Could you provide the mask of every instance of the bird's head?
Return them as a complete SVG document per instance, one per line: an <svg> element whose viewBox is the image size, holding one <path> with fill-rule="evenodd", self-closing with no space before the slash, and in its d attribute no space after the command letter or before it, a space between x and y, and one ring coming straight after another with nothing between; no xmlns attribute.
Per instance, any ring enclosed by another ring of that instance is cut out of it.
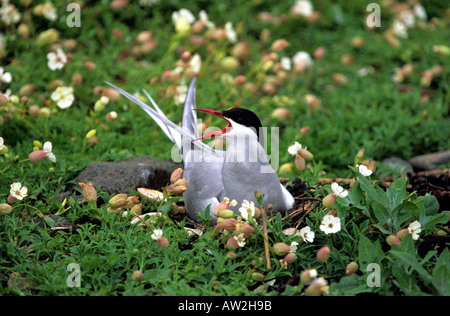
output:
<svg viewBox="0 0 450 316"><path fill-rule="evenodd" d="M232 108L232 109L224 111L211 110L207 109L196 109L199 111L211 114L221 118L227 121L227 126L219 130L214 131L206 133L201 137L195 140L206 139L219 136L226 138L230 136L251 135L255 133L259 141L260 135L260 129L262 125L258 117L251 111L246 109L240 108Z"/></svg>

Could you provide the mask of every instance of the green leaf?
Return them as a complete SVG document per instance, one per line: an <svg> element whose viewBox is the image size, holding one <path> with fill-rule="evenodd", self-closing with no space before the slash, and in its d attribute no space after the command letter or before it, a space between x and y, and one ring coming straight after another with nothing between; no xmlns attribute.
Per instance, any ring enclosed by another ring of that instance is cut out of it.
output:
<svg viewBox="0 0 450 316"><path fill-rule="evenodd" d="M435 230L435 226L438 224L446 224L450 219L450 211L444 211L434 216L424 216L426 217L420 219L421 224L423 225L423 229L428 230Z"/></svg>
<svg viewBox="0 0 450 316"><path fill-rule="evenodd" d="M178 198L176 197L171 197L173 198L168 198L166 202L160 207L160 212L164 214L165 214L169 213L172 209L172 203L178 201Z"/></svg>
<svg viewBox="0 0 450 316"><path fill-rule="evenodd" d="M366 195L367 202L371 203L376 202L381 204L388 208L389 205L389 200L386 194L382 189L378 187L374 188L367 178L363 176L359 176L358 178L359 184L360 182L361 189Z"/></svg>
<svg viewBox="0 0 450 316"><path fill-rule="evenodd" d="M407 191L406 190L407 179L403 178L400 178L390 185L386 192L392 207L393 209L397 205L401 203L408 195Z"/></svg>
<svg viewBox="0 0 450 316"><path fill-rule="evenodd" d="M44 220L48 226L53 227L57 224L56 223L52 218L48 216L44 216Z"/></svg>
<svg viewBox="0 0 450 316"><path fill-rule="evenodd" d="M407 267L411 267L413 269L422 277L423 281L427 284L431 283L431 276L426 269L422 267L418 261L415 251L414 243L410 234L403 239L398 247L391 249L389 253L395 258L403 265Z"/></svg>
<svg viewBox="0 0 450 316"><path fill-rule="evenodd" d="M446 296L450 295L450 252L447 247L441 254L437 260L435 267L432 273L432 283L440 295L444 295Z"/></svg>
<svg viewBox="0 0 450 316"><path fill-rule="evenodd" d="M358 249L358 256L361 267L361 270L365 270L367 264L374 263L380 263L384 256L384 252L382 251L380 242L377 239L373 244L369 239L363 235L361 235L359 240Z"/></svg>
<svg viewBox="0 0 450 316"><path fill-rule="evenodd" d="M436 215L438 213L440 206L436 196L432 195L426 195L424 196L420 196L416 199L423 201L423 206L425 210L425 215L430 216Z"/></svg>
<svg viewBox="0 0 450 316"><path fill-rule="evenodd" d="M332 283L330 287L330 293L333 295L354 295L362 293L373 292L375 288L373 286L372 288L367 285L366 275L359 276L356 274L352 274L352 275L341 278L339 283Z"/></svg>
<svg viewBox="0 0 450 316"><path fill-rule="evenodd" d="M374 214L376 218L379 222L379 225L383 225L387 223L389 221L390 217L388 212L384 206L382 204L378 203L374 203L372 206Z"/></svg>

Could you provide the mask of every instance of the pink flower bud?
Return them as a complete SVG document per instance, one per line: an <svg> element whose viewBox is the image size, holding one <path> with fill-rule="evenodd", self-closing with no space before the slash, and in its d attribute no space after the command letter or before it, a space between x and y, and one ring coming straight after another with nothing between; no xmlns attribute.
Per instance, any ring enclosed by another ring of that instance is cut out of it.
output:
<svg viewBox="0 0 450 316"><path fill-rule="evenodd" d="M229 219L233 217L235 213L231 210L218 210L220 211L215 211L214 214L217 217L226 218L224 219Z"/></svg>
<svg viewBox="0 0 450 316"><path fill-rule="evenodd" d="M296 154L294 163L297 170L302 171L305 169L306 165L305 159L300 155L298 154Z"/></svg>
<svg viewBox="0 0 450 316"><path fill-rule="evenodd" d="M327 195L322 201L324 207L328 208L332 207L332 205L336 202L336 198L337 198L335 193L331 193Z"/></svg>
<svg viewBox="0 0 450 316"><path fill-rule="evenodd" d="M4 106L8 103L8 99L5 95L4 96L1 92L0 95L0 106Z"/></svg>
<svg viewBox="0 0 450 316"><path fill-rule="evenodd" d="M391 246L396 245L396 246L400 245L400 240L397 236L393 235L389 235L388 237L387 235L386 242Z"/></svg>
<svg viewBox="0 0 450 316"><path fill-rule="evenodd" d="M84 68L88 70L92 70L96 69L96 64L94 62L90 61L86 61L84 64Z"/></svg>
<svg viewBox="0 0 450 316"><path fill-rule="evenodd" d="M112 208L119 208L125 206L127 203L127 194L117 194L109 200L109 203Z"/></svg>
<svg viewBox="0 0 450 316"><path fill-rule="evenodd" d="M112 111L108 113L107 112L106 118L105 116L107 122L113 123L117 120L118 114L116 113L118 112Z"/></svg>
<svg viewBox="0 0 450 316"><path fill-rule="evenodd" d="M244 237L246 239L248 239L253 236L254 232L255 232L255 228L251 225L247 223L245 223L243 231Z"/></svg>
<svg viewBox="0 0 450 316"><path fill-rule="evenodd" d="M143 43L154 40L153 39L153 34L149 31L144 31L140 33L139 33L136 39L137 39L137 42L142 43Z"/></svg>
<svg viewBox="0 0 450 316"><path fill-rule="evenodd" d="M355 164L360 164L360 162L361 162L363 158L365 153L365 149L360 149L355 156Z"/></svg>
<svg viewBox="0 0 450 316"><path fill-rule="evenodd" d="M118 38L119 38L119 39L123 37L123 33L120 29L116 28L115 27L112 31L113 35Z"/></svg>
<svg viewBox="0 0 450 316"><path fill-rule="evenodd" d="M406 227L405 229L403 229L397 232L396 236L401 240L406 237L409 233L409 231Z"/></svg>
<svg viewBox="0 0 450 316"><path fill-rule="evenodd" d="M357 263L353 261L348 264L345 271L345 275L348 276L357 272L359 267Z"/></svg>
<svg viewBox="0 0 450 316"><path fill-rule="evenodd" d="M234 231L236 228L236 226L237 220L233 218L227 218L229 219L224 219L221 223L223 228L230 231Z"/></svg>
<svg viewBox="0 0 450 316"><path fill-rule="evenodd" d="M137 215L141 214L143 206L142 203L140 203L135 205L130 209L130 213L134 214L132 215Z"/></svg>
<svg viewBox="0 0 450 316"><path fill-rule="evenodd" d="M322 290L322 285L318 283L314 283L314 284L309 285L305 291L306 295L311 296L321 296L323 291Z"/></svg>
<svg viewBox="0 0 450 316"><path fill-rule="evenodd" d="M323 58L324 54L325 56L325 51L324 47L319 47L314 51L313 55L315 60L316 58L317 60Z"/></svg>
<svg viewBox="0 0 450 316"><path fill-rule="evenodd" d="M262 271L258 270L255 269L252 273L252 279L253 281L260 282L264 281L265 277L265 276Z"/></svg>
<svg viewBox="0 0 450 316"><path fill-rule="evenodd" d="M433 78L433 74L431 70L430 71L429 69L424 71L421 78L421 82L422 86L427 87L430 85Z"/></svg>
<svg viewBox="0 0 450 316"><path fill-rule="evenodd" d="M9 204L3 203L1 203L0 206L0 215L6 215L10 213L11 213L12 209L12 208Z"/></svg>
<svg viewBox="0 0 450 316"><path fill-rule="evenodd" d="M173 185L175 186L173 187L179 187L179 186L183 187L187 187L188 183L188 180L184 178L183 178L176 180Z"/></svg>
<svg viewBox="0 0 450 316"><path fill-rule="evenodd" d="M141 282L143 280L144 276L144 274L139 270L137 270L132 273L132 280L136 282Z"/></svg>
<svg viewBox="0 0 450 316"><path fill-rule="evenodd" d="M300 156L301 156L306 160L312 160L313 158L313 156L311 152L310 152L306 149L300 148L298 152Z"/></svg>
<svg viewBox="0 0 450 316"><path fill-rule="evenodd" d="M308 284L312 282L313 280L317 278L317 270L313 269L309 269L302 272L300 277L301 279L301 283L304 284Z"/></svg>
<svg viewBox="0 0 450 316"><path fill-rule="evenodd" d="M232 252L229 252L227 255L229 258L234 259L237 257L236 253Z"/></svg>
<svg viewBox="0 0 450 316"><path fill-rule="evenodd" d="M307 134L310 129L310 128L309 126L305 126L300 129L300 133L303 135Z"/></svg>
<svg viewBox="0 0 450 316"><path fill-rule="evenodd" d="M238 75L236 78L235 76L234 83L236 86L240 86L244 84L246 80L246 77L243 75Z"/></svg>
<svg viewBox="0 0 450 316"><path fill-rule="evenodd" d="M157 241L158 245L163 248L167 248L169 244L168 239L163 236L161 236Z"/></svg>
<svg viewBox="0 0 450 316"><path fill-rule="evenodd" d="M291 119L291 114L289 109L280 107L281 108L276 108L272 113L272 117L273 117L280 120L286 120Z"/></svg>
<svg viewBox="0 0 450 316"><path fill-rule="evenodd" d="M338 85L344 85L348 83L348 79L347 76L344 75L339 73L334 73L332 76L332 81Z"/></svg>
<svg viewBox="0 0 450 316"><path fill-rule="evenodd" d="M10 204L12 204L16 202L17 200L15 197L10 194L9 195L7 199L7 203Z"/></svg>
<svg viewBox="0 0 450 316"><path fill-rule="evenodd" d="M183 169L179 168L175 170L174 170L171 175L170 180L171 183L174 183L183 178Z"/></svg>
<svg viewBox="0 0 450 316"><path fill-rule="evenodd" d="M273 245L273 249L276 255L280 256L284 256L288 254L289 253L291 249L290 246L285 243L281 242Z"/></svg>
<svg viewBox="0 0 450 316"><path fill-rule="evenodd" d="M295 260L297 257L295 253L291 252L289 252L284 258L283 260L288 264L292 264Z"/></svg>
<svg viewBox="0 0 450 316"><path fill-rule="evenodd" d="M110 4L110 8L114 10L118 10L125 9L128 5L128 1L126 0L113 0Z"/></svg>
<svg viewBox="0 0 450 316"><path fill-rule="evenodd" d="M180 195L184 193L186 191L187 187L185 186L174 186L172 191L171 192L176 195Z"/></svg>
<svg viewBox="0 0 450 316"><path fill-rule="evenodd" d="M271 49L275 51L281 51L283 50L290 45L288 41L285 39L278 39L273 42L271 46Z"/></svg>
<svg viewBox="0 0 450 316"><path fill-rule="evenodd" d="M230 237L227 241L226 245L228 249L235 250L239 248L239 246L236 239L234 237Z"/></svg>
<svg viewBox="0 0 450 316"><path fill-rule="evenodd" d="M47 152L44 150L36 150L29 154L29 161L33 163L38 162L42 160L47 157Z"/></svg>
<svg viewBox="0 0 450 316"><path fill-rule="evenodd" d="M319 262L324 262L328 260L331 252L329 247L327 246L325 246L318 250L316 257Z"/></svg>
<svg viewBox="0 0 450 316"><path fill-rule="evenodd" d="M96 190L93 186L91 182L88 182L87 184L80 182L82 183L79 183L82 189L82 193L85 200L90 203L90 202L94 202L97 201L97 194Z"/></svg>

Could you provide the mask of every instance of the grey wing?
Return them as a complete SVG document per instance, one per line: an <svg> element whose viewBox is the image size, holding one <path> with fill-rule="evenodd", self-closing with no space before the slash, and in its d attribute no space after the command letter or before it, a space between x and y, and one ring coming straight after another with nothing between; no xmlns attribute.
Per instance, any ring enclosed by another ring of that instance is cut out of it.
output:
<svg viewBox="0 0 450 316"><path fill-rule="evenodd" d="M184 193L184 198L186 209L191 218L197 221L199 221L198 213L205 214L206 209L210 204L210 217L212 217L214 209L218 203L222 202L224 188L222 178L222 169L224 157L224 151L215 151L213 155L208 150L201 155L198 151L197 154L202 156L196 156L192 151L187 155L192 154L194 160L189 160L185 161L185 167L184 172L185 178L189 181L187 189Z"/></svg>

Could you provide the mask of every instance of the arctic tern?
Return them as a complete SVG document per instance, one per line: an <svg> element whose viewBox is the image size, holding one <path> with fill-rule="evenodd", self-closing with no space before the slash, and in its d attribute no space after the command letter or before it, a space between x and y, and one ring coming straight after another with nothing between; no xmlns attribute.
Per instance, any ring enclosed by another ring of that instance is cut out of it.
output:
<svg viewBox="0 0 450 316"><path fill-rule="evenodd" d="M223 111L200 109L196 109L195 98L195 92L196 78L194 78L188 89L182 115L181 127L169 120L148 93L144 91L153 108L122 89L108 82L107 83L128 99L139 106L153 119L176 146L182 155L184 167L184 176L188 181L187 189L183 195L187 213L194 221L200 221L199 213L205 215L205 210L210 207L209 217L213 217L215 207L227 197L231 200L235 199L238 203L242 203L246 200L258 206L254 193L256 189L264 196L263 200L266 211L268 205L272 204L274 212L285 212L293 207L295 201L293 197L280 182L278 176L268 162L266 153L262 145L261 121L252 111L241 108L234 108ZM197 127L197 111L205 112L224 119L228 123L226 127L200 136ZM205 144L200 140L214 137L222 137L226 143L226 150L216 150ZM236 213L239 209L239 205L229 207Z"/></svg>

